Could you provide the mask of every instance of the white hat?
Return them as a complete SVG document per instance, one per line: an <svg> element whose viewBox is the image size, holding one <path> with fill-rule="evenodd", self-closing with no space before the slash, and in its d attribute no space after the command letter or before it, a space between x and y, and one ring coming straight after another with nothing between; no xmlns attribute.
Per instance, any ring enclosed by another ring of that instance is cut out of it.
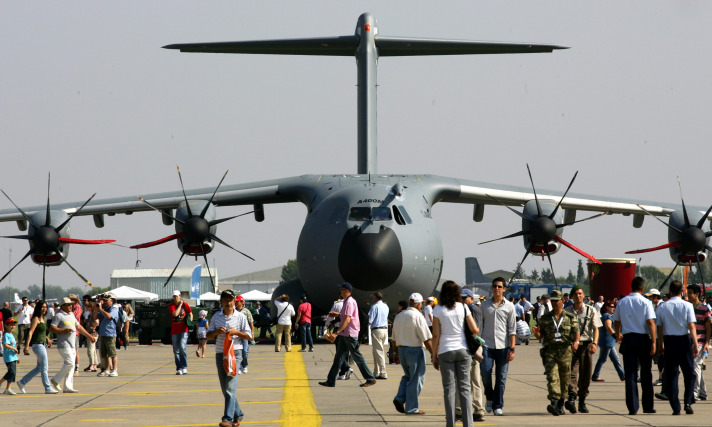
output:
<svg viewBox="0 0 712 427"><path fill-rule="evenodd" d="M173 295L174 296L181 296L181 291L179 290L174 290Z"/></svg>
<svg viewBox="0 0 712 427"><path fill-rule="evenodd" d="M432 302L434 302L435 301L434 297L430 296L432 297L429 297L425 300Z"/></svg>
<svg viewBox="0 0 712 427"><path fill-rule="evenodd" d="M653 289L652 289L645 295L654 295L659 296L661 295L659 290L655 288Z"/></svg>
<svg viewBox="0 0 712 427"><path fill-rule="evenodd" d="M62 300L61 305L69 304L73 304L73 302L70 298L66 297L65 296Z"/></svg>
<svg viewBox="0 0 712 427"><path fill-rule="evenodd" d="M423 302L423 298L421 294L419 293L412 293L409 298L410 302L415 303L421 303Z"/></svg>

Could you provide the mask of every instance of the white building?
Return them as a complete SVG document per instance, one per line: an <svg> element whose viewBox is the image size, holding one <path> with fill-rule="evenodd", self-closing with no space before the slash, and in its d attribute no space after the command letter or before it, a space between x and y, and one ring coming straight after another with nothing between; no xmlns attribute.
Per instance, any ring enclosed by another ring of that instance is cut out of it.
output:
<svg viewBox="0 0 712 427"><path fill-rule="evenodd" d="M191 276L194 268L178 268L168 284L164 287L166 280L173 269L123 269L113 270L110 279L110 288L114 289L121 286L128 286L133 288L158 294L160 299L171 299L174 290L180 290L186 300L190 297ZM218 292L213 286L206 268L201 268L201 294L208 292ZM209 271L212 273L214 282L217 288L218 278L218 273L217 268L213 268Z"/></svg>
<svg viewBox="0 0 712 427"><path fill-rule="evenodd" d="M274 268L228 277L219 281L219 291L230 289L239 293L244 293L253 290L257 290L271 294L281 282L282 266Z"/></svg>

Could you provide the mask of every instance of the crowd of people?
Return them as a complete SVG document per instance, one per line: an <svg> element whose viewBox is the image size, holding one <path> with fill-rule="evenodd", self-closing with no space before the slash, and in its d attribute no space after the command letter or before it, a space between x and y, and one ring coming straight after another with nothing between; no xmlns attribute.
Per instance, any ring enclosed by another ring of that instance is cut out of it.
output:
<svg viewBox="0 0 712 427"><path fill-rule="evenodd" d="M557 289L531 303L522 295L518 300L505 298L506 280L500 277L492 281L491 297L483 298L449 280L443 284L438 299L413 293L407 301L398 301L398 313L392 317L380 291L372 294L367 317L360 310L350 283L338 284L339 297L326 317L323 336L336 346L333 362L321 386L335 387L338 380L349 380L355 363L363 377L362 387L370 387L388 378L386 361L399 364L403 372L393 402L395 410L406 415L423 415L418 398L424 386L428 350L433 367L440 372L447 426L454 426L458 417L466 427L483 420L486 413L504 416L504 395L509 364L515 359L516 345L533 337L542 344L540 352L548 387L546 411L555 416L589 412L586 403L592 382L604 382L600 372L607 359L612 362L620 381L625 382L626 404L630 415L637 414L640 405L644 413L655 413L654 398L669 401L674 415L695 413L691 405L708 397L702 371L711 336L712 312L699 285L689 285L684 296L682 283L674 280L664 296L655 288L645 294L645 281L638 276L632 281L630 294L606 302L601 296L594 303L578 285L565 294ZM133 314L130 304L119 304L110 292L97 298L70 295L51 307L44 301L29 302L25 297L13 313L6 302L0 313L3 326L2 349L7 371L0 384L6 383L4 394L14 395L13 382L23 394L27 383L39 374L47 394L76 393L72 379L79 366L79 336L85 339L89 364L85 371L102 376L118 376L117 348L128 343L128 327ZM196 325L199 343L196 357L205 357L207 340L215 339L216 367L225 402L221 427L238 427L244 416L237 399L237 376L248 372L249 346L255 344L255 327L259 327L263 338L275 328L275 352L291 351L292 329L299 329L301 352L313 351L311 302L302 294L296 311L285 293L273 301L276 315L273 319L264 305L258 306L255 315L246 307L244 298L227 289L220 296L220 309L208 320L206 310L200 311ZM176 375L187 375L187 353L188 321L193 319L192 309L177 290L169 307ZM35 353L36 366L17 382L16 378L19 351ZM47 349L53 345L53 336L63 363L57 374L49 378ZM373 362L372 370L361 353L362 321L370 336ZM679 400L678 377L682 370L684 389L682 406ZM653 383L653 362L658 366L659 378ZM623 359L621 363L615 346L618 342ZM653 386L663 386L657 394Z"/></svg>

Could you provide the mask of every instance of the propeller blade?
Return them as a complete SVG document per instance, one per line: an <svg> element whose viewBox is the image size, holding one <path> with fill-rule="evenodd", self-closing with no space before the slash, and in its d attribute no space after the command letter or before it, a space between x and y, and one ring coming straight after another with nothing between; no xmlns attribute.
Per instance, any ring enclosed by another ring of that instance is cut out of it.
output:
<svg viewBox="0 0 712 427"><path fill-rule="evenodd" d="M558 291L559 287L553 266L553 263L551 259L550 252L547 243L547 245L544 245L544 247L550 266L552 274L555 283L555 287Z"/></svg>
<svg viewBox="0 0 712 427"><path fill-rule="evenodd" d="M703 289L704 289L704 282L705 284L704 276L700 262L699 263L699 260L697 261L698 271L701 280L700 284ZM704 290L703 293L704 295Z"/></svg>
<svg viewBox="0 0 712 427"><path fill-rule="evenodd" d="M14 235L12 236L0 236L0 238L21 239L19 240L30 240L31 238L27 235Z"/></svg>
<svg viewBox="0 0 712 427"><path fill-rule="evenodd" d="M185 255L185 252L182 252L180 257L174 268L164 284L164 287L168 284L170 280L173 276L181 261Z"/></svg>
<svg viewBox="0 0 712 427"><path fill-rule="evenodd" d="M681 231L677 228L663 221L659 218L651 213L640 205L641 204L636 203L637 206L642 210L649 215L650 215L657 220L667 227L679 233L681 233Z"/></svg>
<svg viewBox="0 0 712 427"><path fill-rule="evenodd" d="M150 203L140 196L136 196L139 200L151 208L168 217L180 224L185 224L185 222L181 220L180 220L164 211L156 207Z"/></svg>
<svg viewBox="0 0 712 427"><path fill-rule="evenodd" d="M533 181L532 175L528 163L526 164L529 176L533 191L536 203L538 216L541 217L542 215L541 206L540 206Z"/></svg>
<svg viewBox="0 0 712 427"><path fill-rule="evenodd" d="M28 215L17 205L14 202L3 190L0 190L5 197L12 203L14 207L18 210L28 223L32 224L32 221Z"/></svg>
<svg viewBox="0 0 712 427"><path fill-rule="evenodd" d="M668 281L672 276L679 265L679 261L678 263L677 261L674 267L670 273L662 283L659 289L660 290L662 290Z"/></svg>
<svg viewBox="0 0 712 427"><path fill-rule="evenodd" d="M184 188L181 172L178 164L177 166L177 170L181 187L189 217L192 217L193 215L189 205L188 201Z"/></svg>
<svg viewBox="0 0 712 427"><path fill-rule="evenodd" d="M50 223L50 178L51 176L49 172L48 175L48 189L47 194L48 192L47 200L46 211L46 215L45 226L49 227Z"/></svg>
<svg viewBox="0 0 712 427"><path fill-rule="evenodd" d="M574 224L586 221L603 216L609 213L608 211L600 213L599 213L586 218L585 218L568 223L557 224L556 227L557 229L573 225Z"/></svg>
<svg viewBox="0 0 712 427"><path fill-rule="evenodd" d="M709 245L705 245L706 250L710 251L711 253L712 251L712 247Z"/></svg>
<svg viewBox="0 0 712 427"><path fill-rule="evenodd" d="M522 213L515 210L509 206L505 204L499 200L493 197L488 194L486 194L486 196L505 207L519 216L528 221L532 220Z"/></svg>
<svg viewBox="0 0 712 427"><path fill-rule="evenodd" d="M144 243L132 246L130 246L130 249L139 249L151 247L155 246L183 237L183 233L178 233L159 239L155 241Z"/></svg>
<svg viewBox="0 0 712 427"><path fill-rule="evenodd" d="M576 171L570 183L565 192L556 206L554 210L550 215L548 218L553 219L559 208L564 199L569 191L577 176L578 172L579 171Z"/></svg>
<svg viewBox="0 0 712 427"><path fill-rule="evenodd" d="M214 240L231 249L252 260L255 261L255 259L248 255L238 250L231 246L215 235L211 233L209 237Z"/></svg>
<svg viewBox="0 0 712 427"><path fill-rule="evenodd" d="M252 211L250 212L245 213L238 215L229 217L215 220L211 221L208 223L210 227L214 226L226 221L236 218L254 213L256 211Z"/></svg>
<svg viewBox="0 0 712 427"><path fill-rule="evenodd" d="M58 233L65 227L74 216L78 215L81 210L96 196L95 192L82 206L73 213L69 215L69 217L58 227L54 230Z"/></svg>
<svg viewBox="0 0 712 427"><path fill-rule="evenodd" d="M690 223L683 196L679 175L677 175L677 183L678 181L679 190L681 198L681 202L683 210L684 218L686 227L690 227Z"/></svg>
<svg viewBox="0 0 712 427"><path fill-rule="evenodd" d="M624 252L627 254L633 254L650 252L678 246L682 243L679 241L674 241L676 242L672 242L652 248L636 250L632 251Z"/></svg>
<svg viewBox="0 0 712 427"><path fill-rule="evenodd" d="M117 241L115 240L85 240L81 239L63 238L59 238L59 241L64 243L81 244L87 245L102 244L113 243Z"/></svg>
<svg viewBox="0 0 712 427"><path fill-rule="evenodd" d="M510 238L524 235L527 232L523 231L518 231L520 232L513 233L509 235L499 238L491 240L478 243L478 245L480 245L496 241Z"/></svg>
<svg viewBox="0 0 712 427"><path fill-rule="evenodd" d="M526 259L530 252L533 246L533 244L531 244L526 250L524 256L518 265L521 269L521 266ZM509 284L511 284L516 274L516 271L515 274L510 277Z"/></svg>
<svg viewBox="0 0 712 427"><path fill-rule="evenodd" d="M202 256L203 256L206 266L213 288L214 290L214 282L213 277L211 273L209 265L207 256L204 250L204 248L202 244L201 246Z"/></svg>
<svg viewBox="0 0 712 427"><path fill-rule="evenodd" d="M560 237L556 235L555 235L553 239L586 258L592 261L597 264L602 264L601 262L591 255L576 247L567 241Z"/></svg>
<svg viewBox="0 0 712 427"><path fill-rule="evenodd" d="M211 205L214 198L217 192L225 178L229 171L230 170L227 170L220 181L211 197L210 198L208 202L205 206L201 212L200 217L204 218L205 215L209 206Z"/></svg>
<svg viewBox="0 0 712 427"><path fill-rule="evenodd" d="M706 212L701 218L696 225L697 227L701 229L704 224L705 220L707 220L710 213L711 211L712 213L712 206L710 206L710 207Z"/></svg>
<svg viewBox="0 0 712 427"><path fill-rule="evenodd" d="M10 275L12 271L28 257L33 253L32 249L30 249L22 258L22 259L13 266L5 275L0 278L0 282L2 282L6 277Z"/></svg>
<svg viewBox="0 0 712 427"><path fill-rule="evenodd" d="M93 284L88 280L80 273L68 262L66 258L61 252L57 251L56 252L62 259L71 270L81 279L88 285L93 288Z"/></svg>

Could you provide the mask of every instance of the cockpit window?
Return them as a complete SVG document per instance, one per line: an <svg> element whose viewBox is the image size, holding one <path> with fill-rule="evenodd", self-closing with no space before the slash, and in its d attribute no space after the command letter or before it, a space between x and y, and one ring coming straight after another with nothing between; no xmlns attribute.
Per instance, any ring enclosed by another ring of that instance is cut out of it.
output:
<svg viewBox="0 0 712 427"><path fill-rule="evenodd" d="M412 221L409 215L405 209L404 206L399 206L399 211L405 220L406 223L408 224L412 224Z"/></svg>
<svg viewBox="0 0 712 427"><path fill-rule="evenodd" d="M371 219L371 207L351 207L349 215L349 220L354 221L367 221Z"/></svg>
<svg viewBox="0 0 712 427"><path fill-rule="evenodd" d="M376 221L390 221L392 218L390 209L387 207L375 207L377 208L373 208L373 220Z"/></svg>

